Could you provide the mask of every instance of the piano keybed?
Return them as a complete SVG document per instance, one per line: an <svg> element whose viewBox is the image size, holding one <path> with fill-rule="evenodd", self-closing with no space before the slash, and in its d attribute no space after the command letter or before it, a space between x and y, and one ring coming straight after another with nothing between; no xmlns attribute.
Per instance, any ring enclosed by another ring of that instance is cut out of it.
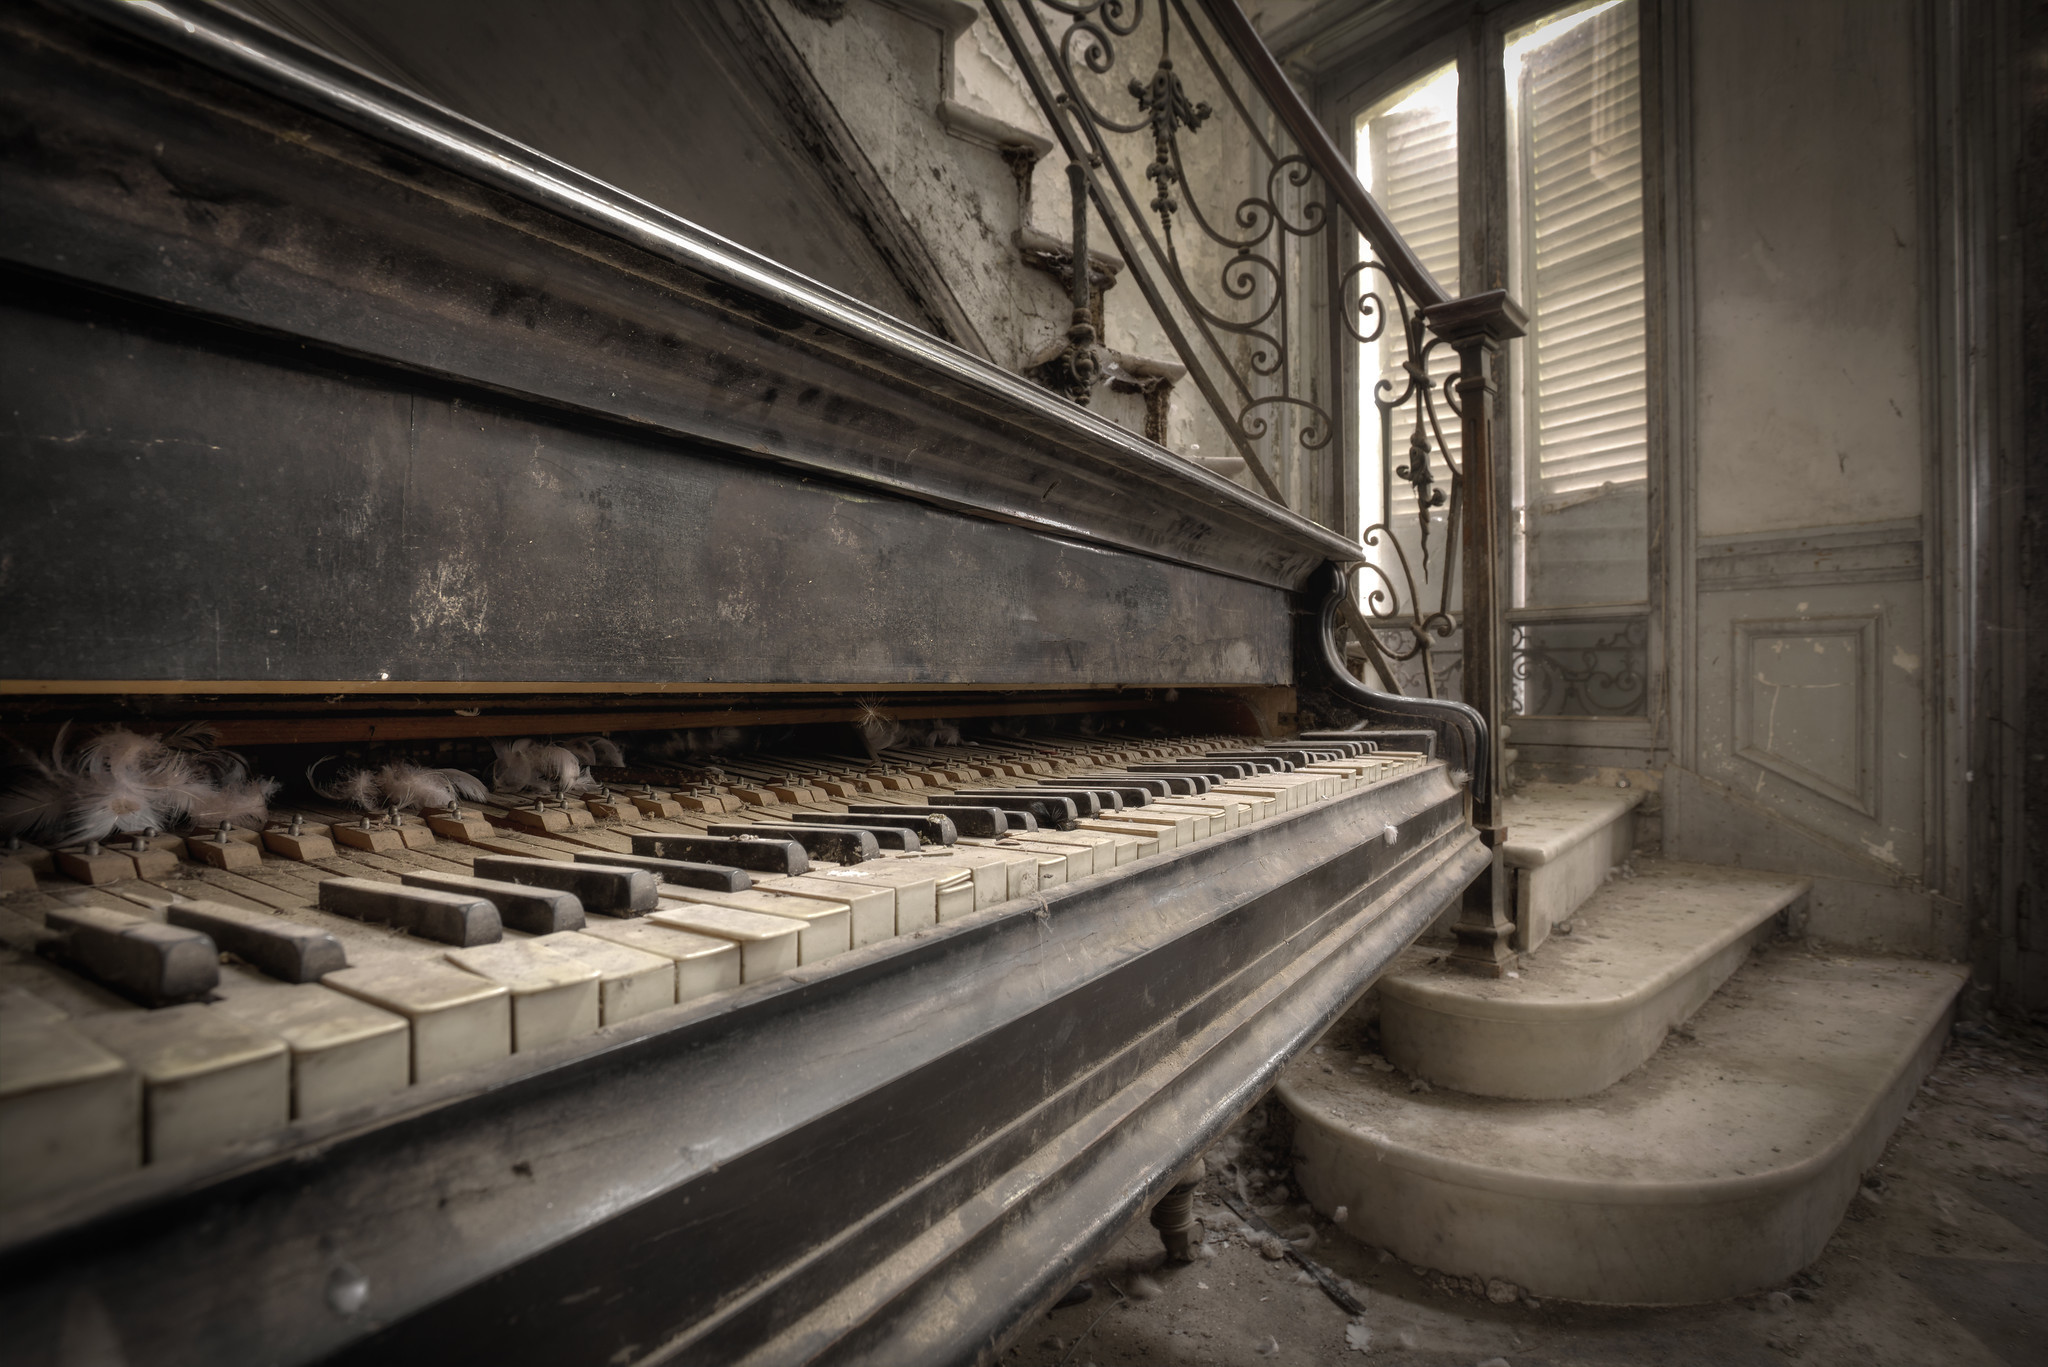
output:
<svg viewBox="0 0 2048 1367"><path fill-rule="evenodd" d="M602 789L540 796L508 794L441 812L365 816L316 802L278 805L266 830L130 839L80 851L10 851L0 921L0 1205L47 1197L151 1164L210 1154L304 1120L374 1104L398 1093L799 968L811 968L1058 885L1101 876L1417 769L1426 757L1354 740L1263 742L1228 735L1152 740L1055 735L885 750L877 756L768 753L596 770Z"/></svg>

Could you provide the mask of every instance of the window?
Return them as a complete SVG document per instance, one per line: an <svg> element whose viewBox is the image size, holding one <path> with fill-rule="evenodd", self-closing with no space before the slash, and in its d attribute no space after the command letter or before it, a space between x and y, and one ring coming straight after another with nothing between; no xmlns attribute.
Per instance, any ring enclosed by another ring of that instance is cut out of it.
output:
<svg viewBox="0 0 2048 1367"><path fill-rule="evenodd" d="M1513 713L1530 716L1644 716L1648 701L1651 467L1649 439L1643 152L1637 0L1584 0L1492 34L1496 60L1474 64L1475 43L1463 59L1463 79L1497 83L1466 107L1505 111L1505 128L1459 128L1459 63L1448 60L1365 107L1356 118L1356 156L1362 179L1426 265L1456 294L1463 266L1503 280L1530 315L1529 336L1509 348L1501 412L1515 457L1509 474L1513 518L1506 540ZM1458 548L1445 546L1448 509L1433 510L1428 526L1430 581L1424 582L1415 493L1394 471L1409 461L1413 412L1404 408L1387 431L1372 398L1379 382L1405 387L1405 346L1392 326L1361 357L1361 526L1388 523L1395 543L1372 552L1398 585L1401 559L1414 574L1425 612L1434 607ZM1497 158L1480 176L1506 207L1504 243L1489 253L1483 235L1460 234L1460 145ZM1438 402L1442 441L1457 452L1456 419ZM1431 369L1440 384L1455 373L1456 358L1442 347ZM1443 456L1433 448L1430 458L1442 479Z"/></svg>
<svg viewBox="0 0 2048 1367"><path fill-rule="evenodd" d="M1361 178L1426 267L1452 292L1457 293L1460 267L1458 183L1457 68L1448 62L1379 102L1358 118L1356 153ZM1361 527L1389 526L1419 588L1439 586L1446 567L1455 562L1455 551L1445 552L1447 508L1431 509L1426 558L1413 486L1394 472L1407 461L1412 425L1413 409L1401 408L1385 426L1374 402L1376 388L1384 383L1396 395L1406 387L1407 347L1397 315L1390 318L1360 365L1363 468L1379 476L1361 480ZM1456 417L1439 396L1435 412L1443 443L1457 451ZM1439 383L1456 374L1456 357L1440 346L1430 370ZM1430 460L1439 481L1447 474L1432 431ZM1371 274L1366 283L1392 308L1392 294ZM1382 563L1395 574L1393 549L1381 546ZM1425 594L1429 603L1437 602L1439 587Z"/></svg>
<svg viewBox="0 0 2048 1367"><path fill-rule="evenodd" d="M1553 607L1642 602L1647 594L1647 426L1640 102L1634 5L1609 1L1510 35L1506 51L1509 139L1511 287L1532 318L1516 374L1515 446L1518 453L1513 550L1513 606Z"/></svg>

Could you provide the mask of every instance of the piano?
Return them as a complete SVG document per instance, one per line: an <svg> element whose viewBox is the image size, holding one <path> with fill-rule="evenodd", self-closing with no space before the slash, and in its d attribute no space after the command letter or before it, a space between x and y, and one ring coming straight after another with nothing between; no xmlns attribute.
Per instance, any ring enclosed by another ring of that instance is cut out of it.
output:
<svg viewBox="0 0 2048 1367"><path fill-rule="evenodd" d="M1354 544L919 330L225 8L190 0L10 0L0 8L0 257L10 515L0 522L0 724L19 752L71 773L90 743L271 791L264 816L41 845L19 824L0 867L0 1340L21 1364L441 1361L942 1363L993 1360L1489 865L1472 813L1489 771L1485 726L1463 706L1375 693L1349 673L1336 634Z"/></svg>

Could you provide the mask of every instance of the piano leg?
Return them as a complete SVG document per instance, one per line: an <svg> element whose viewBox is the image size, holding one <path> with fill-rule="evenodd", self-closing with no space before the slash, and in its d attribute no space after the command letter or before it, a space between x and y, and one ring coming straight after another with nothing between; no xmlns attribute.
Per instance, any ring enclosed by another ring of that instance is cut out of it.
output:
<svg viewBox="0 0 2048 1367"><path fill-rule="evenodd" d="M1150 1211L1149 1222L1159 1232L1168 1262L1189 1263L1195 1261L1193 1198L1197 1183L1192 1177L1185 1176L1159 1198Z"/></svg>

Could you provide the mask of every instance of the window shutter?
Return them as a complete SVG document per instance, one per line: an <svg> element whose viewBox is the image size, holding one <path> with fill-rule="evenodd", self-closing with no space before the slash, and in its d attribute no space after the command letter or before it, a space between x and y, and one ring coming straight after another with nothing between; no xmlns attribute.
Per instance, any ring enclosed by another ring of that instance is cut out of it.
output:
<svg viewBox="0 0 2048 1367"><path fill-rule="evenodd" d="M1429 75L1392 108L1367 120L1368 186L1418 257L1454 296L1458 291L1460 260L1455 72L1447 69ZM1395 414L1391 449L1383 454L1387 485L1384 516L1421 577L1414 487L1391 472L1407 462L1415 411L1406 405ZM1405 385L1406 346L1391 295L1382 277L1373 282L1393 315L1377 346L1377 378L1386 380L1397 394ZM1432 358L1431 374L1439 381L1434 404L1443 440L1455 453L1459 439L1457 420L1442 397L1441 384L1456 372L1456 357L1440 346ZM1444 507L1432 511L1429 574L1435 583L1444 564ZM1448 471L1434 431L1429 431L1431 468L1442 489L1448 490ZM1376 440L1378 412L1369 386L1362 410L1373 431L1365 446L1369 451ZM1447 86L1451 98L1426 99L1421 91L1439 93Z"/></svg>
<svg viewBox="0 0 2048 1367"><path fill-rule="evenodd" d="M1527 55L1520 74L1527 302L1531 315L1532 388L1528 435L1536 478L1530 501L1553 504L1609 486L1639 485L1647 480L1644 256L1641 175L1641 130L1635 6L1625 2L1602 10Z"/></svg>

